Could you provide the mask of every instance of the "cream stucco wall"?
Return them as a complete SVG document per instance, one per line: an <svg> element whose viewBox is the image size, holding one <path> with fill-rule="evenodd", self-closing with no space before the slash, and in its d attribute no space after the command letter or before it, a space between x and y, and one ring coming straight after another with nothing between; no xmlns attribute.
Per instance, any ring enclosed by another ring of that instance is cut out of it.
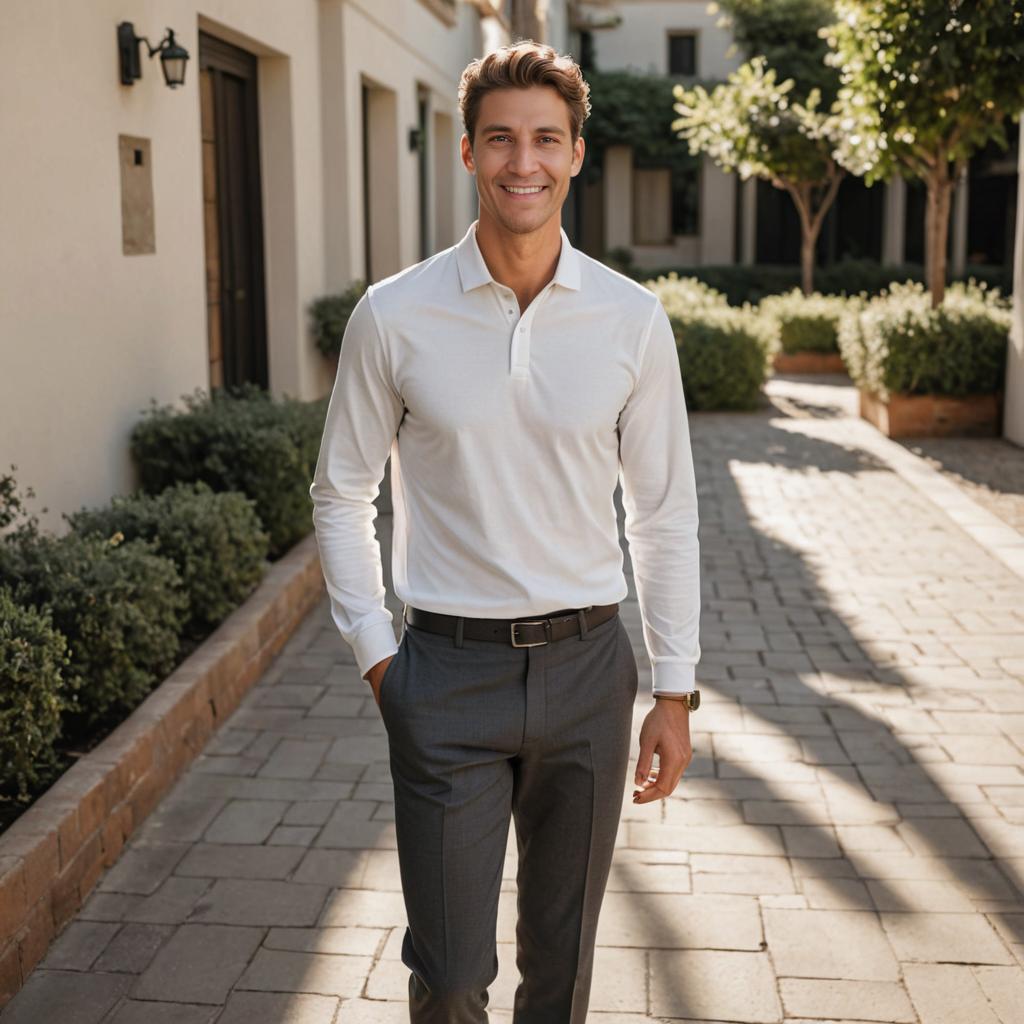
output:
<svg viewBox="0 0 1024 1024"><path fill-rule="evenodd" d="M709 14L707 0L618 0L610 4L590 4L584 10L591 20L601 20L613 12L622 17L619 26L593 31L595 60L599 70L629 70L639 73L668 74L668 33L674 30L696 32L697 80L722 81L743 62L740 54L731 52L732 38L728 29L717 27L718 14ZM617 164L605 178L605 211L616 211L613 221L606 221L605 249L628 246L637 265L651 269L671 266L735 262L740 256L734 243L735 231L734 195L738 185L736 176L725 173L707 156L701 161L697 234L676 236L670 243L660 245L634 244L630 192L622 191L628 181Z"/></svg>
<svg viewBox="0 0 1024 1024"><path fill-rule="evenodd" d="M137 485L128 450L130 430L152 398L164 404L209 383L198 74L199 28L257 54L270 382L272 392L315 398L330 387L329 369L307 335L308 301L363 274L361 83L367 77L395 93L392 179L377 184L394 195L396 268L418 259L419 219L415 152L408 150L408 129L417 123L417 90L426 86L434 109L455 119L454 142L460 133L454 95L460 70L500 28L463 2L451 28L418 0L210 0L90 0L6 0L0 37L0 129L4 155L0 170L0 458L4 469L16 463L19 485L34 487L43 524L62 532L61 512L104 501ZM122 253L118 137L122 133L151 139L156 252L128 257ZM142 57L143 78L126 87L119 80L115 26L124 19L156 44L170 25L191 56L183 89L166 88L157 58ZM473 183L452 154L433 154L435 181L450 166L451 194L436 209L453 222L436 236L457 237L475 214Z"/></svg>
<svg viewBox="0 0 1024 1024"><path fill-rule="evenodd" d="M697 78L722 79L743 62L739 56L729 53L733 38L728 29L715 26L720 14L708 14L708 0L617 0L613 4L591 5L586 10L594 17L601 17L612 9L623 18L619 27L594 31L595 60L601 70L631 70L642 73L668 74L668 32L675 30L697 32Z"/></svg>

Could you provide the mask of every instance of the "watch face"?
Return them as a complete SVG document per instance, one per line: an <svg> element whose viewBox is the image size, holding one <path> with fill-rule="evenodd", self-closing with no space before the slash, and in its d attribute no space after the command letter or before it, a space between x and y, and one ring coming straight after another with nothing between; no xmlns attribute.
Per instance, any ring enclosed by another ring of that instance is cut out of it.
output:
<svg viewBox="0 0 1024 1024"><path fill-rule="evenodd" d="M695 710L699 707L700 701L700 691L696 689L690 695L689 705L690 711Z"/></svg>

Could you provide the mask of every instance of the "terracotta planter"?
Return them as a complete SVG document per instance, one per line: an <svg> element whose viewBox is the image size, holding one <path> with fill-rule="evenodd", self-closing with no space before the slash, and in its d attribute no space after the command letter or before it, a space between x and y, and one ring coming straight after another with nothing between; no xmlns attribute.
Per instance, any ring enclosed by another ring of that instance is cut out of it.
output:
<svg viewBox="0 0 1024 1024"><path fill-rule="evenodd" d="M841 355L837 353L813 352L808 351L791 353L780 352L775 356L773 364L775 370L780 373L807 374L830 373L843 373L847 371Z"/></svg>
<svg viewBox="0 0 1024 1024"><path fill-rule="evenodd" d="M1001 432L1002 392L957 398L937 395L913 395L893 393L887 401L872 393L859 388L860 414L889 438L961 436L999 436Z"/></svg>

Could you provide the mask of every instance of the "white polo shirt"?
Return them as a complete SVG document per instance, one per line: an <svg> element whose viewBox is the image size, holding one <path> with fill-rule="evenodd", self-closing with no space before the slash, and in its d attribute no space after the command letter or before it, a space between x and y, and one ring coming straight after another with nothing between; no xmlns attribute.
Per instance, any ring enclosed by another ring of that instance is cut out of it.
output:
<svg viewBox="0 0 1024 1024"><path fill-rule="evenodd" d="M653 666L653 692L685 692L695 687L700 605L697 499L687 416L675 342L665 310L652 292L572 247L563 229L555 276L523 311L513 291L493 280L478 246L475 221L458 244L369 287L347 324L312 487L313 521L334 622L354 651L360 674L397 650L374 523L379 486L390 453L393 512L392 576L396 597L411 606L454 615L495 618L535 617L555 610L621 601L628 593L613 496L621 478L625 521L646 648Z"/></svg>

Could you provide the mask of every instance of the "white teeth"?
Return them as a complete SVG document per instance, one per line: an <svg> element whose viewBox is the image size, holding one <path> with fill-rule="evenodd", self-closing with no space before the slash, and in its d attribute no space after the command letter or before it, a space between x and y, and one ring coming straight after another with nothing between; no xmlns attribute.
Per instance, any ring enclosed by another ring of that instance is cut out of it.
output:
<svg viewBox="0 0 1024 1024"><path fill-rule="evenodd" d="M543 188L543 186L522 187L502 186L504 188L508 191L514 194L526 194L540 192Z"/></svg>

